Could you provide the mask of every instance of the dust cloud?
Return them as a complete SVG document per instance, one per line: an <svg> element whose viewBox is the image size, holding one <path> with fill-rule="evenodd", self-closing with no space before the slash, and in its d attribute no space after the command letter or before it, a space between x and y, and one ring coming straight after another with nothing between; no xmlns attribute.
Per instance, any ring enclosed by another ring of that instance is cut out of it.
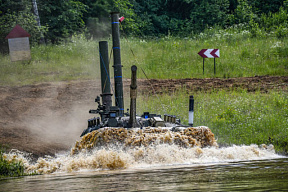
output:
<svg viewBox="0 0 288 192"><path fill-rule="evenodd" d="M89 110L97 107L94 101L100 86L97 81L84 81L78 82L72 81L70 82L62 82L41 84L18 87L1 87L0 110L1 114L0 121L0 145L7 145L11 148L18 149L25 152L32 153L37 157L45 155L52 155L60 151L69 150L76 140L78 140L82 132L87 126L87 120L95 115L89 114Z"/></svg>
<svg viewBox="0 0 288 192"><path fill-rule="evenodd" d="M40 99L39 97L37 102L33 103L35 105L30 105L30 108L25 117L23 123L32 133L36 135L38 139L48 143L53 142L66 147L70 147L79 137L81 133L87 126L87 119L91 118L93 115L89 114L88 112L91 106L95 106L94 99L96 96L96 94L83 93L79 93L76 87L76 91L74 93L74 88L70 88L70 85L66 83L58 83L57 86L51 88L46 90L43 94L51 97ZM85 95L87 94L86 98L82 95ZM82 97L84 97L82 102L81 99ZM73 99L77 97L77 100Z"/></svg>

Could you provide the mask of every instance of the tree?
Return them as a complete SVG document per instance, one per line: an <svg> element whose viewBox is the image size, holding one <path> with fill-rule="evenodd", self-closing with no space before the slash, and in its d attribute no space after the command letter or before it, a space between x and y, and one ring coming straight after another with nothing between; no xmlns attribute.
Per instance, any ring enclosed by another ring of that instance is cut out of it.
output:
<svg viewBox="0 0 288 192"><path fill-rule="evenodd" d="M270 1L264 0L248 0L248 4L252 6L253 8L253 12L259 15L263 14L268 14L269 12L274 13L278 12L280 7L283 6L283 0L268 0Z"/></svg>
<svg viewBox="0 0 288 192"><path fill-rule="evenodd" d="M227 0L205 0L199 1L195 0L191 0L189 4L192 4L192 8L190 16L190 21L189 23L192 30L197 32L201 31L210 26L218 25L223 27L226 25L228 17L227 17L229 5L229 1Z"/></svg>
<svg viewBox="0 0 288 192"><path fill-rule="evenodd" d="M48 31L46 37L47 40L53 42L51 43L56 43L67 38L68 37L77 32L81 32L84 28L85 24L83 20L83 14L86 10L87 6L82 3L78 1L72 0L61 0L57 1L49 0L39 0L38 3L38 8L41 21L44 25L48 26Z"/></svg>
<svg viewBox="0 0 288 192"><path fill-rule="evenodd" d="M125 16L124 25L122 26L126 33L131 34L139 34L139 20L134 10L134 5L128 0L113 0L113 11L119 12L120 14L120 16Z"/></svg>
<svg viewBox="0 0 288 192"><path fill-rule="evenodd" d="M229 0L201 0L203 1L195 0L145 0L147 1L139 0L134 0L135 13L139 16L141 25L140 28L143 34L147 35L158 34L163 34L167 35L168 33L185 35L189 34L193 31L198 32L202 30L208 26L220 25L224 26L226 22L227 18L227 14L229 11Z"/></svg>
<svg viewBox="0 0 288 192"><path fill-rule="evenodd" d="M238 4L237 7L234 12L230 20L231 24L248 23L253 20L258 16L253 13L253 7L250 5L249 4L247 0L238 0Z"/></svg>
<svg viewBox="0 0 288 192"><path fill-rule="evenodd" d="M0 32L0 52L3 53L7 53L8 51L8 44L6 39L5 38L15 25L18 24L24 28L27 32L31 34L30 40L31 44L35 44L39 42L39 40L41 37L41 33L45 33L46 30L44 26L39 28L37 24L35 19L35 15L31 12L32 6L32 4L30 0L0 0L0 27L1 25Z"/></svg>

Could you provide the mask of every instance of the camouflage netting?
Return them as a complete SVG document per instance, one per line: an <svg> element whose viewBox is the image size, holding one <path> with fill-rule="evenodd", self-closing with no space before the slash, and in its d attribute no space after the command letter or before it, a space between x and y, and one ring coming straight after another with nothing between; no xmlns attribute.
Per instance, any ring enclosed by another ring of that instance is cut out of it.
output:
<svg viewBox="0 0 288 192"><path fill-rule="evenodd" d="M117 128L104 128L94 131L83 136L81 140L76 142L75 146L76 147L72 148L71 154L77 153L83 150L89 150L95 147L108 146L115 145L125 147L130 147L145 146L163 144L175 144L185 148L199 146L197 147L217 146L217 143L214 137L214 135L208 127L200 126L202 127L193 127L178 129L178 131L172 131L167 128L151 128L149 127L141 129L137 128L133 129Z"/></svg>

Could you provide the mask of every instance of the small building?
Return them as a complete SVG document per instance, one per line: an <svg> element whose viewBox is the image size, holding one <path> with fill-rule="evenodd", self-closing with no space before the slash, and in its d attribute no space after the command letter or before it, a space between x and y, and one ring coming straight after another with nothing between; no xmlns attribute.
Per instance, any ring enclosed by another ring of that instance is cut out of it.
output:
<svg viewBox="0 0 288 192"><path fill-rule="evenodd" d="M9 49L11 61L18 61L25 60L29 60L31 59L31 55L29 41L30 34L23 29L20 25L16 25L6 37L5 39L8 39Z"/></svg>

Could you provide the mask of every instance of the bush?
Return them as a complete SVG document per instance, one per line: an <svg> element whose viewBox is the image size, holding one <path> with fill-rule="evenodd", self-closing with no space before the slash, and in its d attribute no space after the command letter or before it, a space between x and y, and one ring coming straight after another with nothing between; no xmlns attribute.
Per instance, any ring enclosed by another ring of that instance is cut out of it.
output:
<svg viewBox="0 0 288 192"><path fill-rule="evenodd" d="M0 32L0 53L4 54L9 52L8 51L8 42L5 38L14 27L18 24L31 35L30 40L31 44L33 45L38 43L41 37L41 33L42 34L46 33L47 27L43 27L39 28L36 22L36 20L35 16L30 10L32 9L32 5L31 3L27 4L23 3L23 4L18 3L18 4L14 2L14 4L8 1L4 3L1 2L0 9L0 27L1 25ZM13 7L17 7L19 5L18 10Z"/></svg>
<svg viewBox="0 0 288 192"><path fill-rule="evenodd" d="M24 174L24 166L22 162L21 161L13 160L9 161L5 159L5 156L1 150L0 151L0 177L14 177L23 176Z"/></svg>
<svg viewBox="0 0 288 192"><path fill-rule="evenodd" d="M278 27L277 28L275 32L276 37L280 39L287 37L288 37L288 27L285 27L281 25Z"/></svg>

